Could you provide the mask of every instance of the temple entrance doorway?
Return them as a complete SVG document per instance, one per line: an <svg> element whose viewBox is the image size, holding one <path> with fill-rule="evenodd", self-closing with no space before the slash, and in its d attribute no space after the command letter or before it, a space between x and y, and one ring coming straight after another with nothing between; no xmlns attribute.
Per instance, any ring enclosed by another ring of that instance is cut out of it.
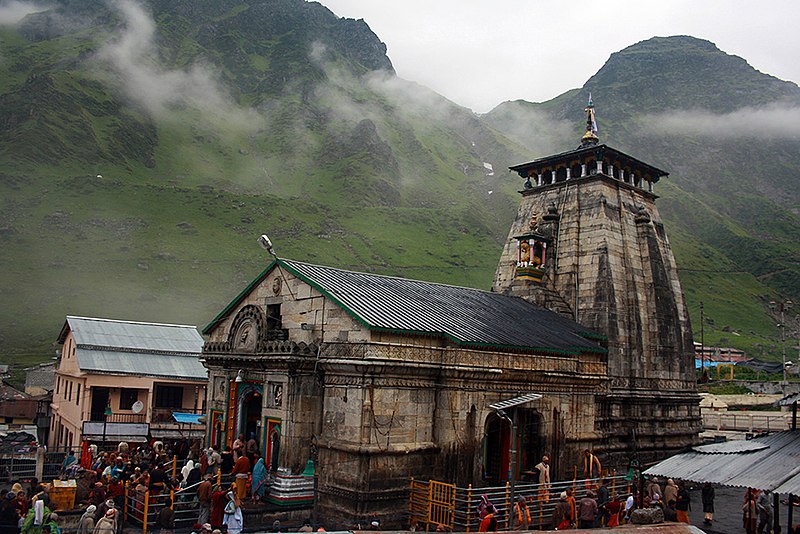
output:
<svg viewBox="0 0 800 534"><path fill-rule="evenodd" d="M509 422L499 417L493 413L488 416L485 423L484 440L483 467L484 479L492 485L498 485L503 481L508 480L508 470L510 458L510 438L511 426Z"/></svg>
<svg viewBox="0 0 800 534"><path fill-rule="evenodd" d="M544 450L545 438L542 426L542 416L534 410L517 408L513 410L511 416L516 418L516 434L514 438L514 443L517 453L517 458L514 478L518 480L535 478L534 466L540 462L543 455L548 452ZM491 484L500 484L509 480L509 476L513 467L511 463L511 425L508 420L504 419L493 413L487 416L484 434L483 467L484 480Z"/></svg>
<svg viewBox="0 0 800 534"><path fill-rule="evenodd" d="M545 437L542 422L543 418L536 410L528 409L518 409L518 418L519 445L518 450L518 473L517 480L527 480L538 481L535 467L542 459L545 454L550 454L551 466L557 457L556 452L545 450Z"/></svg>
<svg viewBox="0 0 800 534"><path fill-rule="evenodd" d="M259 441L258 431L261 418L262 402L262 397L261 393L257 391L252 391L246 397L243 406L243 425L242 432L247 440L254 438Z"/></svg>
<svg viewBox="0 0 800 534"><path fill-rule="evenodd" d="M263 387L261 384L249 383L238 384L239 388L236 406L236 433L233 438L239 435L244 435L245 442L255 436L257 443L261 442L259 432L262 415L263 393Z"/></svg>

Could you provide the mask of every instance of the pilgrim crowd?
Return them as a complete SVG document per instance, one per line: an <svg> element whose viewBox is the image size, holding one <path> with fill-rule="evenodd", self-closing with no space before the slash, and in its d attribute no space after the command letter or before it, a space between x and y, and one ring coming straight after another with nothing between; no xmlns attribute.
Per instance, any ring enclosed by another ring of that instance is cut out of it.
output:
<svg viewBox="0 0 800 534"><path fill-rule="evenodd" d="M526 497L518 497L508 517L504 517L486 494L482 496L475 512L480 520L479 532L496 532L506 520L510 531L533 530L557 530L611 528L630 522L634 511L639 508L660 510L664 521L690 524L689 514L692 504L691 494L685 481L650 479L642 484L643 492L639 491L635 483L630 486L631 492L614 497L609 491L609 479L603 479L598 486L587 487L582 491L583 497L577 499L572 489L568 488L558 495L551 495L544 486L545 491ZM771 534L773 530L773 496L770 492L747 488L742 506L742 532L749 534ZM709 483L701 485L701 505L703 513L703 526L710 528L714 523L714 487ZM533 520L543 506L552 511L544 522ZM789 534L800 534L800 524L788 530Z"/></svg>
<svg viewBox="0 0 800 534"><path fill-rule="evenodd" d="M191 507L196 530L204 534L211 534L217 529L233 534L238 534L243 530L242 502L249 499L257 501L263 498L267 489L267 471L254 436L248 441L241 434L231 446L221 450L216 446L202 450L197 442L190 446L184 442L177 442L170 446L158 441L143 447L129 447L127 443L120 443L114 452L101 452L89 445L78 455L72 450L64 458L60 473L60 480L75 480L75 507L85 510L78 524L78 534L115 534L121 532L126 495L128 500L127 512L143 522L146 500L148 504L147 521L170 533L175 527L177 502L193 502L196 494L197 505ZM0 491L0 534L62 534L58 516L51 498L52 487L34 480L26 481L27 490L17 481L9 489ZM222 483L223 479L233 482Z"/></svg>
<svg viewBox="0 0 800 534"><path fill-rule="evenodd" d="M131 448L121 442L114 452L101 452L87 446L78 457L72 450L63 461L60 478L76 480L75 507L84 510L77 527L78 534L118 534L122 531L123 511L160 529L161 534L170 534L176 527L176 503L190 503L183 510L190 514L194 531L203 534L240 534L244 527L242 503L248 500L258 501L264 497L268 486L268 473L254 437L248 441L241 435L221 452L217 446L202 450L198 444L175 443L171 448L155 441L151 446ZM514 531L547 528L555 530L611 528L630 521L636 508L659 509L666 521L688 523L691 498L688 487L681 481L650 479L639 490L636 483L629 485L631 493L620 495L612 490L607 479L592 478L601 472L599 462L586 450L585 483L576 494L571 487L559 493L551 489L549 458L545 455L534 470L540 487L534 495L518 497L507 517L503 517L487 495L483 495L475 512L480 521L479 532L495 532L502 526ZM58 515L54 510L50 486L32 479L25 490L20 482L0 491L0 534L63 534ZM772 494L748 488L742 506L742 524L745 534L771 533L773 519ZM706 527L714 523L714 488L706 483L701 490L701 503ZM541 511L547 508L550 521L542 521ZM299 531L311 532L308 521ZM279 524L271 530L280 532Z"/></svg>

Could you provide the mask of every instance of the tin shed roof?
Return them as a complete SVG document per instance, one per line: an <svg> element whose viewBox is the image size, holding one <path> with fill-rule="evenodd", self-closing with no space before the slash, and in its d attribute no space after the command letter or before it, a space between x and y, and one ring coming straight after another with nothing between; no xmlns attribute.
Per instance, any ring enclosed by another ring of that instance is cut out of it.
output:
<svg viewBox="0 0 800 534"><path fill-rule="evenodd" d="M790 493L789 489L800 490L800 430L782 432L749 440L734 441L726 443L695 447L689 452L673 456L646 470L644 474L682 479L700 483L708 482L735 487L749 487L781 493Z"/></svg>
<svg viewBox="0 0 800 534"><path fill-rule="evenodd" d="M76 357L81 371L102 374L149 376L182 380L205 380L208 372L199 359L202 350L203 338L194 326L124 321L107 319L68 316L57 341L61 343L65 341L67 335L71 330L76 346Z"/></svg>
<svg viewBox="0 0 800 534"><path fill-rule="evenodd" d="M76 355L81 371L90 373L124 375L146 376L168 378L175 380L207 380L207 370L200 361L199 354L172 354L141 352L132 352L88 349L78 347Z"/></svg>
<svg viewBox="0 0 800 534"><path fill-rule="evenodd" d="M371 329L404 334L442 336L459 345L482 347L535 350L564 354L605 351L593 339L602 339L602 336L558 314L519 298L477 289L339 269L289 260L275 261L215 318L203 331L207 334L228 315L245 296L275 268L283 268L317 289L344 309L355 319Z"/></svg>
<svg viewBox="0 0 800 534"><path fill-rule="evenodd" d="M139 322L71 316L67 316L66 321L58 340L62 344L70 330L77 346L85 346L169 352L201 353L203 340L195 326L183 325Z"/></svg>
<svg viewBox="0 0 800 534"><path fill-rule="evenodd" d="M776 405L783 406L789 406L796 402L800 402L800 392L788 395L778 401Z"/></svg>

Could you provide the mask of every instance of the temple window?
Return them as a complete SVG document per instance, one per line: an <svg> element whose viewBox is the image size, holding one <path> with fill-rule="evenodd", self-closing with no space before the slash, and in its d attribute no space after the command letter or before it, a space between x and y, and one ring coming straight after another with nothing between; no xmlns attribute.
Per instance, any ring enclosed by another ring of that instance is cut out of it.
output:
<svg viewBox="0 0 800 534"><path fill-rule="evenodd" d="M276 340L284 340L288 339L288 331L282 327L281 304L273 304L271 305L267 305L267 340L273 341Z"/></svg>

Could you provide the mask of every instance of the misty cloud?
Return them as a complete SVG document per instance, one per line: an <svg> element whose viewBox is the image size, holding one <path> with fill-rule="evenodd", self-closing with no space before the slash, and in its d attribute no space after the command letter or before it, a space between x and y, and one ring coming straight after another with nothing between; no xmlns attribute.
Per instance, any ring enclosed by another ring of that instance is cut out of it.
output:
<svg viewBox="0 0 800 534"><path fill-rule="evenodd" d="M15 0L0 3L0 26L12 26L17 24L27 15L38 12L45 11L47 8L31 2L23 2Z"/></svg>
<svg viewBox="0 0 800 534"><path fill-rule="evenodd" d="M249 132L255 130L260 122L252 111L239 107L234 101L216 75L212 66L196 63L184 69L165 69L157 65L155 41L156 27L151 15L139 4L131 0L122 0L114 4L124 20L124 29L118 38L104 45L99 51L97 57L119 77L119 85L130 99L144 108L155 118L170 120L172 110L188 108L198 111L201 119L210 124L237 128Z"/></svg>
<svg viewBox="0 0 800 534"><path fill-rule="evenodd" d="M800 136L800 107L788 105L776 104L759 108L747 107L728 114L717 114L704 110L679 110L646 116L644 131L655 134L712 136L718 138L779 138Z"/></svg>
<svg viewBox="0 0 800 534"><path fill-rule="evenodd" d="M449 118L453 104L442 96L419 84L402 79L387 71L370 71L361 75L357 75L333 61L328 61L326 46L322 43L314 42L308 58L325 72L326 81L316 87L316 95L328 105L337 118L354 122L367 118L375 120L385 114L385 104L389 104L407 115L419 115L445 121ZM365 86L386 100L383 102L366 102L361 96Z"/></svg>

